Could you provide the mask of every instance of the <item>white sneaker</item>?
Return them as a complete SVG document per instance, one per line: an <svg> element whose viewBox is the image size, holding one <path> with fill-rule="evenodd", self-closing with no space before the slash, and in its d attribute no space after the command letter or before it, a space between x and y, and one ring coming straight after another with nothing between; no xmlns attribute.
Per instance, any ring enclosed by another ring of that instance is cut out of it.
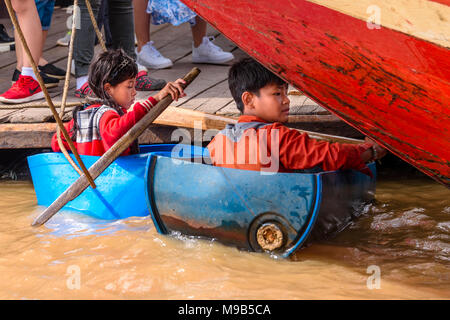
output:
<svg viewBox="0 0 450 320"><path fill-rule="evenodd" d="M162 56L160 52L153 46L153 41L151 41L142 46L140 53L136 49L137 59L137 63L138 63L148 68L155 69L162 69L171 67L173 64L171 60Z"/></svg>
<svg viewBox="0 0 450 320"><path fill-rule="evenodd" d="M192 59L193 63L221 64L222 64L231 60L235 58L232 53L223 51L221 48L212 43L213 37L207 37L205 36L202 41L199 47L195 48L193 44L192 49Z"/></svg>
<svg viewBox="0 0 450 320"><path fill-rule="evenodd" d="M60 46L69 46L71 35L71 31L68 31L65 36L61 38L56 41L56 44Z"/></svg>

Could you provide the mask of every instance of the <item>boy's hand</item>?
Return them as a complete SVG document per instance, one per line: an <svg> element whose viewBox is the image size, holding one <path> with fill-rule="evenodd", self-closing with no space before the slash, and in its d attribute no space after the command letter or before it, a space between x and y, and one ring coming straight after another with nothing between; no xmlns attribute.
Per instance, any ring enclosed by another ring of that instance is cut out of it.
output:
<svg viewBox="0 0 450 320"><path fill-rule="evenodd" d="M155 95L153 97L155 100L160 101L165 97L170 94L173 100L176 101L180 98L186 96L181 85L187 83L182 79L177 79L176 81L172 82L168 82L163 89L162 89Z"/></svg>
<svg viewBox="0 0 450 320"><path fill-rule="evenodd" d="M362 158L364 162L375 161L380 159L386 155L387 154L387 150L382 147L374 141L366 137L365 141L373 144L372 145L371 147L361 154L361 158Z"/></svg>

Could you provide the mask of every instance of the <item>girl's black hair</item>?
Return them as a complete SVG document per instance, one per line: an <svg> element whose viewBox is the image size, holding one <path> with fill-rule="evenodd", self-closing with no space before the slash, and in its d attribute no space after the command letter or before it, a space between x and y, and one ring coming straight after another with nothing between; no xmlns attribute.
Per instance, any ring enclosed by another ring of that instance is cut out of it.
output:
<svg viewBox="0 0 450 320"><path fill-rule="evenodd" d="M242 114L244 111L244 105L241 98L243 93L247 91L255 94L259 96L259 90L269 84L283 85L287 85L287 83L255 60L251 58L245 58L232 65L229 71L228 78L229 89L236 103L237 107Z"/></svg>
<svg viewBox="0 0 450 320"><path fill-rule="evenodd" d="M138 70L137 66L134 60L125 53L123 49L116 49L114 50L109 50L98 55L89 68L88 78L89 86L94 93L100 100L100 102L113 108L122 116L123 112L121 108L105 90L105 84L109 83L112 87L126 80L135 78L137 76ZM73 115L74 123L72 134L72 140L76 140L76 132L78 129L76 120L78 112L84 109L88 104L74 108L72 115Z"/></svg>
<svg viewBox="0 0 450 320"><path fill-rule="evenodd" d="M108 105L115 108L119 107L115 101L111 98L104 88L106 83L109 83L112 87L126 80L134 78L137 76L138 70L137 66L134 60L123 51L123 49L117 49L115 50L109 50L98 55L95 61L90 65L88 79L89 77L89 86L97 97L99 98Z"/></svg>

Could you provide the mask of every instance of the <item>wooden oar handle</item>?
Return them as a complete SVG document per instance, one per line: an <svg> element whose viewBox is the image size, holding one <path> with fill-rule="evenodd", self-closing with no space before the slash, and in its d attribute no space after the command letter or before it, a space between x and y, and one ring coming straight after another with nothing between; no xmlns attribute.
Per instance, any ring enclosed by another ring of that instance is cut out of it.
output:
<svg viewBox="0 0 450 320"><path fill-rule="evenodd" d="M186 82L186 84L183 84L182 87L184 88L191 84L193 81L199 74L201 72L199 68L195 67L190 71L190 72L183 77L183 81L184 79Z"/></svg>
<svg viewBox="0 0 450 320"><path fill-rule="evenodd" d="M139 121L124 135L99 159L90 167L89 172L94 180L118 157L128 148L131 143L139 137L146 129L172 102L172 97L168 95L160 101ZM47 221L70 201L74 199L78 196L90 185L85 175L82 175L45 210L36 218L32 224L32 226L39 226L43 224ZM197 77L200 72L199 68L193 68L183 79L187 82L182 86L186 87Z"/></svg>

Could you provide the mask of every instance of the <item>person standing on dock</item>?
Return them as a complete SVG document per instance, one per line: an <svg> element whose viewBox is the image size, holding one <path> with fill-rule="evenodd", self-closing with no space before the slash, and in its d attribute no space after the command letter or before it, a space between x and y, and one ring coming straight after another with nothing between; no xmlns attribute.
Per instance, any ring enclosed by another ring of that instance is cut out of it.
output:
<svg viewBox="0 0 450 320"><path fill-rule="evenodd" d="M46 87L50 88L58 86L59 80L64 79L66 71L50 63L42 55L39 59L38 67L42 78ZM42 38L43 42L42 47L44 47L45 43L51 23L55 2L55 0L35 0L35 2L39 16L42 28ZM12 83L17 81L21 72L23 61L23 54L22 56L23 49L20 41L16 41L16 47L17 65L12 77ZM15 38L19 40L17 30L15 33Z"/></svg>
<svg viewBox="0 0 450 320"><path fill-rule="evenodd" d="M161 54L155 47L153 41L150 41L150 20L156 25L167 23L177 26L183 23L190 22L193 40L192 47L192 63L222 64L235 59L232 53L224 51L212 42L211 37L206 36L207 22L198 16L186 6L178 0L133 0L134 4L135 23L137 43L137 62L148 68L155 69L169 68L173 65L172 61Z"/></svg>
<svg viewBox="0 0 450 320"><path fill-rule="evenodd" d="M41 26L36 5L34 0L11 0L11 3L17 17L18 22L30 51L35 64L37 65L42 54L43 35L41 31ZM23 57L23 63L20 74L17 81L4 93L0 95L0 102L7 103L23 103L43 98L44 96L30 62L26 54L24 49L17 48L15 52ZM22 52L18 53L19 49Z"/></svg>
<svg viewBox="0 0 450 320"><path fill-rule="evenodd" d="M76 84L75 96L79 98L94 97L93 92L88 83L88 72L94 53L94 48L96 35L86 4L85 0L80 0L79 4L81 16L80 21L80 29L77 29L74 42L74 57ZM131 0L109 0L107 3L107 10L108 18L112 39L112 49L122 48L132 58L136 57L135 49L133 8ZM139 71L136 81L136 90L143 91L159 90L167 83L161 79L154 79L148 76L148 73L145 67L138 64ZM98 12L103 0L91 0L92 9L94 16L98 16Z"/></svg>

